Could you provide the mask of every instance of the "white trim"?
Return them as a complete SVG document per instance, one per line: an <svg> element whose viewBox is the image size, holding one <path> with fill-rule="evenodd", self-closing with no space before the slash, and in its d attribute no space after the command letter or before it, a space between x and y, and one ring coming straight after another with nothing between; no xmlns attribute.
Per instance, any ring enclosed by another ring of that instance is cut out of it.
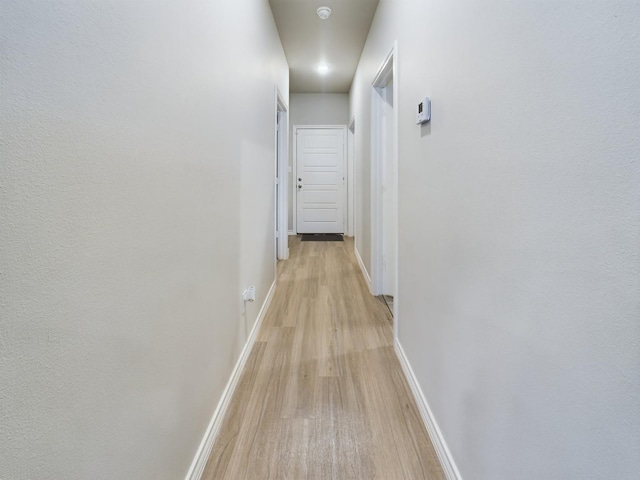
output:
<svg viewBox="0 0 640 480"><path fill-rule="evenodd" d="M298 126L293 124L292 131L292 137L291 141L292 151L292 175L290 185L292 190L291 194L292 216L292 220L293 224L291 226L293 234L297 235L297 196L296 194L297 188L297 130Z"/></svg>
<svg viewBox="0 0 640 480"><path fill-rule="evenodd" d="M393 157L392 161L395 171L395 190L394 194L395 226L393 234L395 238L395 257L394 266L395 270L394 301L394 318L393 322L394 338L397 338L399 321L398 314L399 301L398 296L398 261L399 257L398 248L398 193L399 189L398 180L398 131L399 120L398 85L398 45L395 41L390 52L382 63L372 82L371 131L371 223L372 231L371 246L372 250L371 265L371 285L373 295L379 295L383 293L383 243L382 198L383 156L380 143L381 131L381 99L375 90L386 87L391 79L393 82L393 139L394 143L392 147Z"/></svg>
<svg viewBox="0 0 640 480"><path fill-rule="evenodd" d="M289 230L288 233L289 237L290 236L296 235L296 234L293 230Z"/></svg>
<svg viewBox="0 0 640 480"><path fill-rule="evenodd" d="M366 283L370 292L372 292L371 278L370 277L364 264L360 254L358 250L354 244L354 252L359 265Z"/></svg>
<svg viewBox="0 0 640 480"><path fill-rule="evenodd" d="M397 337L394 342L395 351L400 363L417 405L423 421L436 451L447 480L462 480L462 478L435 418L403 349Z"/></svg>
<svg viewBox="0 0 640 480"><path fill-rule="evenodd" d="M353 117L349 124L347 132L347 233L350 236L355 236L355 164L355 117Z"/></svg>
<svg viewBox="0 0 640 480"><path fill-rule="evenodd" d="M394 66L393 58L395 54L397 45L397 40L393 46L390 52L382 63L377 72L372 82L372 86L375 87L385 86L394 76Z"/></svg>
<svg viewBox="0 0 640 480"><path fill-rule="evenodd" d="M276 138L275 140L276 166L280 167L276 173L279 194L276 200L276 217L279 220L276 229L278 236L276 259L287 260L289 251L288 244L288 185L289 181L288 166L289 159L288 155L289 117L287 105L280 92L276 86ZM277 127L280 122L280 128Z"/></svg>
<svg viewBox="0 0 640 480"><path fill-rule="evenodd" d="M343 148L343 173L344 177L343 192L343 234L347 232L347 218L349 214L348 210L347 191L347 186L349 181L348 177L347 152L347 135L348 127L345 125L293 125L293 137L292 141L293 149L293 183L292 181L294 191L292 192L293 222L294 235L297 234L297 188L294 186L297 185L297 131L300 129L338 129L342 130Z"/></svg>
<svg viewBox="0 0 640 480"><path fill-rule="evenodd" d="M274 280L266 297L236 365L231 374L231 375L202 440L187 474L184 480L200 480L212 450L216 438L219 432L231 400L254 344L258 332L274 295L276 285L276 281Z"/></svg>

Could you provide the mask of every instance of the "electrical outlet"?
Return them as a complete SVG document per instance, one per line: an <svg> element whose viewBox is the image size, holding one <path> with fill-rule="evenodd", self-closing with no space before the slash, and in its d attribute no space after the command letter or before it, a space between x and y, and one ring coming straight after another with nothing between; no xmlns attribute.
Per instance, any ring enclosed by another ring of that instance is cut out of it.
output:
<svg viewBox="0 0 640 480"><path fill-rule="evenodd" d="M243 293L243 299L246 303L246 301L252 302L255 301L256 292L255 287L256 286L249 286Z"/></svg>

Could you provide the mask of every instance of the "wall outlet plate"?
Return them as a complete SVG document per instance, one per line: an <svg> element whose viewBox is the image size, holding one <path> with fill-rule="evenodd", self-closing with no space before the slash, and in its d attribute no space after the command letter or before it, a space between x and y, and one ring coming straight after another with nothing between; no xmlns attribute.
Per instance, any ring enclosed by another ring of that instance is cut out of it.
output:
<svg viewBox="0 0 640 480"><path fill-rule="evenodd" d="M256 295L256 293L255 286L249 286L243 293L243 299L246 303L247 301L251 302L255 301Z"/></svg>

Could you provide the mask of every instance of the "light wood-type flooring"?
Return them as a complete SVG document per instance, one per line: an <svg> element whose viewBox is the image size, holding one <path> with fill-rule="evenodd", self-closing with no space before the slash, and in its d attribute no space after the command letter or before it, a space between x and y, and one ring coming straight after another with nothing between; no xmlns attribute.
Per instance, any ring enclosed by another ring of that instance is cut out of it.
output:
<svg viewBox="0 0 640 480"><path fill-rule="evenodd" d="M329 480L371 479L390 480L445 480L443 473L393 349L390 312L384 303L370 295L353 252L353 240L348 238L343 242L301 242L299 237L290 237L290 259L279 263L276 291L231 403L203 476L203 480L229 480L306 479Z"/></svg>

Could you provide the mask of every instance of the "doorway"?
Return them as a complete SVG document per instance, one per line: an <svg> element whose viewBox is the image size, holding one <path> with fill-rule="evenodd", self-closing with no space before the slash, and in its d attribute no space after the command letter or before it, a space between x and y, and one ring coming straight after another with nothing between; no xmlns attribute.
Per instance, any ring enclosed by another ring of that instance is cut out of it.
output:
<svg viewBox="0 0 640 480"><path fill-rule="evenodd" d="M387 301L394 317L394 329L397 334L397 319L398 296L397 279L398 257L397 243L398 233L398 211L397 202L398 184L397 127L398 123L397 108L397 62L396 45L381 66L372 83L372 290L375 295L383 295Z"/></svg>
<svg viewBox="0 0 640 480"><path fill-rule="evenodd" d="M308 127L295 126L294 130L295 140L294 160L295 198L295 221L297 233L345 233L345 217L346 195L345 180L346 126Z"/></svg>
<svg viewBox="0 0 640 480"><path fill-rule="evenodd" d="M277 89L276 90L276 128L275 151L276 164L275 167L275 197L276 201L275 212L275 234L276 260L285 260L289 258L287 217L288 215L288 181L288 133L289 129L287 105Z"/></svg>
<svg viewBox="0 0 640 480"><path fill-rule="evenodd" d="M356 224L355 213L355 158L355 117L353 117L349 124L347 134L347 217L347 236L355 237Z"/></svg>

